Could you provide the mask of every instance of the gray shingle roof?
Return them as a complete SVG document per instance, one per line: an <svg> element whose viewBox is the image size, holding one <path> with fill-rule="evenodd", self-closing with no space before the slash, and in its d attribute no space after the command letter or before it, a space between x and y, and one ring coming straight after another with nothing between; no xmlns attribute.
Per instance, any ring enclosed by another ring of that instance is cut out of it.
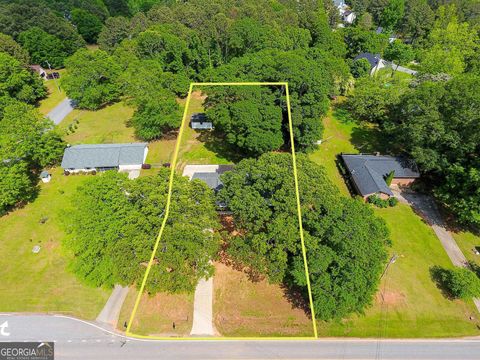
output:
<svg viewBox="0 0 480 360"><path fill-rule="evenodd" d="M385 182L385 177L394 170L394 178L416 178L420 177L416 164L411 160L401 157L366 155L341 155L342 158L359 192L363 196L379 192L394 195Z"/></svg>
<svg viewBox="0 0 480 360"><path fill-rule="evenodd" d="M191 179L198 179L206 183L208 187L216 191L220 190L223 186L220 176L224 173L233 169L233 165L219 165L218 169L214 172L196 172L193 174Z"/></svg>
<svg viewBox="0 0 480 360"><path fill-rule="evenodd" d="M121 165L141 165L144 160L144 154L147 143L130 143L128 144L99 144L77 145L69 147L65 150L62 162L61 167L65 169L80 169L89 168L112 167L117 167Z"/></svg>
<svg viewBox="0 0 480 360"><path fill-rule="evenodd" d="M369 61L371 68L373 68L377 66L379 61L381 60L380 54L365 53L361 53L354 58L354 61L361 59L366 59Z"/></svg>

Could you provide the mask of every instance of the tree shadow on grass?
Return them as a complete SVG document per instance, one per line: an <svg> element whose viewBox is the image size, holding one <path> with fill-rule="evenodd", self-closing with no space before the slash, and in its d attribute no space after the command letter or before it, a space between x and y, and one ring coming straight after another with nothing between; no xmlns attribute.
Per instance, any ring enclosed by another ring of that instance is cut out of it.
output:
<svg viewBox="0 0 480 360"><path fill-rule="evenodd" d="M284 283L285 284L279 284L284 294L284 296L291 305L293 309L300 309L305 312L305 313L311 320L311 311L309 301L305 297L302 292L300 288L294 286L290 286Z"/></svg>
<svg viewBox="0 0 480 360"><path fill-rule="evenodd" d="M224 138L223 138L213 131L196 131L200 134L197 139L204 144L206 149L213 152L218 156L226 159L231 162L235 163L247 157L243 154L239 152L239 150L235 148L226 142Z"/></svg>
<svg viewBox="0 0 480 360"><path fill-rule="evenodd" d="M435 265L435 266L430 267L429 271L432 281L436 284L437 288L441 290L443 296L449 300L454 300L454 298L446 285L445 280L444 280L448 274L448 270L445 269Z"/></svg>

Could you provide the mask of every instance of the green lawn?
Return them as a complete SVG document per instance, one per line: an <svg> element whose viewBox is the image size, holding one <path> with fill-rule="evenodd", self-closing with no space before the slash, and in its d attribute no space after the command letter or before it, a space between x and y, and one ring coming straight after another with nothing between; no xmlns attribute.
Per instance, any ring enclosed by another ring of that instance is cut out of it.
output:
<svg viewBox="0 0 480 360"><path fill-rule="evenodd" d="M60 81L57 79L56 81L52 80L48 80L44 81L44 83L48 90L48 94L46 98L40 101L38 108L42 114L46 115L55 107L62 101L66 98L66 94L60 86ZM57 71L60 72L61 76L65 73L64 69Z"/></svg>
<svg viewBox="0 0 480 360"><path fill-rule="evenodd" d="M135 142L134 129L127 126L127 122L133 114L134 110L130 107L126 106L123 102L119 102L96 111L79 110L75 109L60 123L59 128L66 133L65 140L72 145L86 143L100 143ZM67 130L73 126L78 126L73 132Z"/></svg>
<svg viewBox="0 0 480 360"><path fill-rule="evenodd" d="M457 232L452 232L453 237L466 257L468 261L475 263L480 267L480 255L476 255L473 250L476 246L480 249L480 236L468 231L461 231Z"/></svg>
<svg viewBox="0 0 480 360"><path fill-rule="evenodd" d="M391 266L381 285L381 291L377 296L373 304L363 315L353 316L348 319L327 323L319 321L319 333L323 336L393 337L430 337L479 335L478 320L470 321L468 317L472 315L478 319L479 315L471 302L453 301L446 299L430 277L430 268L435 265L449 268L453 266L432 230L407 205L399 204L396 208L377 209L376 213L385 220L391 232L392 245L389 250L390 254L398 254L398 259ZM336 155L342 152L358 152L370 135L372 144L377 144L376 130L364 125L357 125L352 122L340 121L332 113L324 120L326 141L309 157L314 161L324 166L332 181L339 186L343 193L347 195L348 191L336 167ZM356 135L360 132L364 134L360 143ZM380 293L384 294L384 302Z"/></svg>
<svg viewBox="0 0 480 360"><path fill-rule="evenodd" d="M73 315L87 319L94 319L103 307L109 295L107 290L91 288L83 285L66 269L67 260L69 255L64 253L60 243L65 235L60 225L60 213L70 206L70 197L76 187L89 177L85 176L63 177L61 168L56 168L50 171L53 175L51 182L46 184L41 183L38 198L33 202L20 209L0 218L0 277L1 281L0 290L0 310L6 312L57 312ZM41 251L37 254L32 253L33 245L41 245ZM41 219L47 220L42 224Z"/></svg>

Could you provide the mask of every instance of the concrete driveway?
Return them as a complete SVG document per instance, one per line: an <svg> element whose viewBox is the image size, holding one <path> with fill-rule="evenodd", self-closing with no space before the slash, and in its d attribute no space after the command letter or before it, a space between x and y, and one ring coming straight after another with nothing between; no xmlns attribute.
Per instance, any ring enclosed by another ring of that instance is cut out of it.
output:
<svg viewBox="0 0 480 360"><path fill-rule="evenodd" d="M62 102L57 105L54 109L47 114L47 117L50 118L57 126L74 108L74 101L68 98L65 98Z"/></svg>

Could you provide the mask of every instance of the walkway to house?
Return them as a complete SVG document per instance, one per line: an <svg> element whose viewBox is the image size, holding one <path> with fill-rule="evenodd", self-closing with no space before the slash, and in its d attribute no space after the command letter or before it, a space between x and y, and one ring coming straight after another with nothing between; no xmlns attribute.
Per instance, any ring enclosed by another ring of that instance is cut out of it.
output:
<svg viewBox="0 0 480 360"><path fill-rule="evenodd" d="M195 291L194 300L193 324L190 335L195 336L211 336L215 335L213 327L213 277L210 277L208 280L202 279L198 283Z"/></svg>
<svg viewBox="0 0 480 360"><path fill-rule="evenodd" d="M111 294L104 307L96 319L96 321L116 328L121 309L124 301L128 293L129 289L128 287L123 287L116 284Z"/></svg>
<svg viewBox="0 0 480 360"><path fill-rule="evenodd" d="M458 246L456 242L448 230L435 202L430 196L417 193L407 189L400 190L395 187L391 187L394 194L400 201L409 205L416 211L420 213L419 215L431 226L453 264L458 267L468 267L468 261ZM474 302L479 312L480 312L480 299L476 298L475 297Z"/></svg>
<svg viewBox="0 0 480 360"><path fill-rule="evenodd" d="M70 98L66 98L61 102L53 109L47 114L48 119L49 118L57 125L73 110L74 106L73 100L69 99Z"/></svg>

